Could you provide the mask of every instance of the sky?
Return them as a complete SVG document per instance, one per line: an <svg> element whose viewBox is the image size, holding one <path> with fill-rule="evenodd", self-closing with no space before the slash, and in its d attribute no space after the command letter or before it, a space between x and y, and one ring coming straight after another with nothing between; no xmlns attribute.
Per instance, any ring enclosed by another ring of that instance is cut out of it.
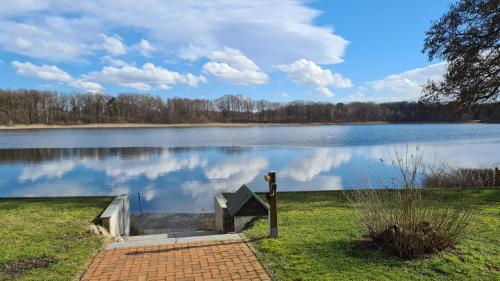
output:
<svg viewBox="0 0 500 281"><path fill-rule="evenodd" d="M162 97L215 98L229 94L281 102L304 100L333 102L372 101L377 102L417 100L421 92L421 86L429 79L440 80L446 67L445 61L430 61L421 51L425 35L433 20L437 20L453 2L449 0L416 0L410 1L388 0L355 0L351 1L331 0L306 1L300 0L225 0L203 1L127 0L87 1L59 0L18 0L0 2L0 88L8 89L29 88L70 93L91 92L97 94L116 95L122 93L154 94Z"/></svg>

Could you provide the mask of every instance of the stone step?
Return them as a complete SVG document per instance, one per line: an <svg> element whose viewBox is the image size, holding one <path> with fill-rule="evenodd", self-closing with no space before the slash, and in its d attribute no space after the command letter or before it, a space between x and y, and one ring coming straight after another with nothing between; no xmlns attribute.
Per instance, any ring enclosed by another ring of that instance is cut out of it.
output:
<svg viewBox="0 0 500 281"><path fill-rule="evenodd" d="M218 232L214 231L189 231L187 232L173 232L158 234L145 235L133 236L127 237L127 241L140 241L147 240L160 239L171 238L192 237L210 235L215 235L219 234Z"/></svg>
<svg viewBox="0 0 500 281"><path fill-rule="evenodd" d="M108 249L119 249L133 247L154 246L163 245L202 241L210 241L233 240L240 240L242 239L240 235L235 233L225 234L213 234L213 232L209 232L201 233L202 232L191 233L185 232L187 233L179 233L177 237L172 237L167 234L146 235L129 237L126 241L107 244L105 248Z"/></svg>
<svg viewBox="0 0 500 281"><path fill-rule="evenodd" d="M132 235L146 235L172 233L198 231L211 231L215 230L215 219L213 213L135 213L130 216L131 232Z"/></svg>

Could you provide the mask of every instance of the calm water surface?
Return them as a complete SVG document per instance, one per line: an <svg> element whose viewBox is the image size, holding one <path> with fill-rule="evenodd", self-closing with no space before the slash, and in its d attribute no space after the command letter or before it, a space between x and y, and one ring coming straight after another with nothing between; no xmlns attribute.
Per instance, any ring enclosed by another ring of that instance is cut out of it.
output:
<svg viewBox="0 0 500 281"><path fill-rule="evenodd" d="M227 128L161 128L135 129L77 129L22 131L0 131L0 197L35 196L115 195L128 192L132 194L132 209L138 211L137 193L141 194L143 211L162 212L212 212L212 193L219 191L233 191L243 184L248 184L253 190L266 190L266 185L262 177L271 169L278 172L278 189L283 190L302 190L347 189L368 184L379 185L381 179L389 186L395 173L392 162L396 150L403 154L407 146L413 153L417 146L430 166L444 163L456 167L487 167L500 166L500 125L469 124L405 125L262 126Z"/></svg>

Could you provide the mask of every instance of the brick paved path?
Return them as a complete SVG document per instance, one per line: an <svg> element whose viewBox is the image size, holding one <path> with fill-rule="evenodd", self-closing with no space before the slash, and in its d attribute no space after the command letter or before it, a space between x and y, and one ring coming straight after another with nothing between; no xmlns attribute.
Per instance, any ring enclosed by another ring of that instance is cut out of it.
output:
<svg viewBox="0 0 500 281"><path fill-rule="evenodd" d="M182 281L187 280L271 280L247 244L242 240L226 240L222 241L207 241L143 247L135 247L122 249L106 250L98 254L81 280L83 281L98 280L169 280Z"/></svg>

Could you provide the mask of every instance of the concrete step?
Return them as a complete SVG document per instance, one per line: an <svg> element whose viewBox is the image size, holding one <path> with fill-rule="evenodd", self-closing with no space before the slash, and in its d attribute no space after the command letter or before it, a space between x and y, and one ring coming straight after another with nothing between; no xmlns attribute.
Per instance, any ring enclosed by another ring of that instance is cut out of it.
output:
<svg viewBox="0 0 500 281"><path fill-rule="evenodd" d="M191 231L187 232L172 232L160 234L143 235L127 237L127 241L139 241L157 239L174 238L191 237L202 236L211 235L215 235L219 234L218 232L214 231Z"/></svg>
<svg viewBox="0 0 500 281"><path fill-rule="evenodd" d="M209 231L199 230L187 228L182 229L176 228L165 228L161 229L143 229L140 233L139 235L133 235L136 236L155 235L168 234L172 236L173 237L175 237L179 235L183 235L185 233L214 233L214 234L218 232L214 231Z"/></svg>
<svg viewBox="0 0 500 281"><path fill-rule="evenodd" d="M135 213L130 216L131 222L131 232L136 235L146 235L185 232L198 231L212 231L215 227L215 218L213 213Z"/></svg>
<svg viewBox="0 0 500 281"><path fill-rule="evenodd" d="M167 234L148 235L136 236L129 237L126 241L107 244L105 248L108 249L119 249L133 247L137 247L152 246L173 244L182 243L202 241L210 241L233 240L240 240L242 239L240 235L235 233L223 234L214 234L210 232L202 233L198 232L196 233L190 233L193 235L189 235L189 233L179 233L177 237L172 237Z"/></svg>

